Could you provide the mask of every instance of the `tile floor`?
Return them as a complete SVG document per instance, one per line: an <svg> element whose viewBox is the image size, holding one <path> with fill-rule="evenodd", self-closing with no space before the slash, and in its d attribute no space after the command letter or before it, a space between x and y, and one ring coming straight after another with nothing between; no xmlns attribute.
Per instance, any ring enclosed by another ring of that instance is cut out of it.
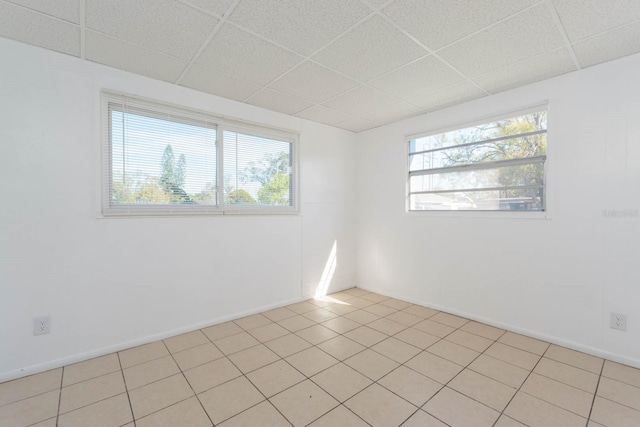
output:
<svg viewBox="0 0 640 427"><path fill-rule="evenodd" d="M0 384L0 425L4 427L32 426L44 427L259 426L415 426L506 427L525 426L640 427L640 370L440 312L353 288L322 299L306 301L50 371Z"/></svg>

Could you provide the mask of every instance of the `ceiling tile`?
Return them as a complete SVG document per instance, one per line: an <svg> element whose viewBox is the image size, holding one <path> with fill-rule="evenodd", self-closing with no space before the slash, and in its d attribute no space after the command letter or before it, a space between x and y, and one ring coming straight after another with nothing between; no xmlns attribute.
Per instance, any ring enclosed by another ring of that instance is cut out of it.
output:
<svg viewBox="0 0 640 427"><path fill-rule="evenodd" d="M373 122L363 119L357 118L353 118L337 124L334 126L354 132L360 132L365 130L370 129L376 126Z"/></svg>
<svg viewBox="0 0 640 427"><path fill-rule="evenodd" d="M225 24L197 59L197 63L220 73L262 85L267 84L301 61L303 59L296 55L237 28L233 25Z"/></svg>
<svg viewBox="0 0 640 427"><path fill-rule="evenodd" d="M295 114L303 110L312 106L312 104L271 89L264 89L245 101L250 104L287 114Z"/></svg>
<svg viewBox="0 0 640 427"><path fill-rule="evenodd" d="M365 115L364 118L377 123L384 123L386 124L421 114L423 111L415 106L405 102L401 102L384 108L370 114Z"/></svg>
<svg viewBox="0 0 640 427"><path fill-rule="evenodd" d="M242 101L251 95L257 92L261 87L250 83L238 80L233 78L199 66L193 65L180 81L181 85L226 98Z"/></svg>
<svg viewBox="0 0 640 427"><path fill-rule="evenodd" d="M631 24L623 26L609 32L585 40L572 45L581 66L586 67L632 54L640 52L640 22L636 22Z"/></svg>
<svg viewBox="0 0 640 427"><path fill-rule="evenodd" d="M190 4L222 17L232 4L234 0L182 0L182 2L186 4Z"/></svg>
<svg viewBox="0 0 640 427"><path fill-rule="evenodd" d="M486 94L474 85L466 81L464 81L436 91L418 96L412 99L411 103L427 111L432 111L479 98Z"/></svg>
<svg viewBox="0 0 640 427"><path fill-rule="evenodd" d="M495 93L521 86L576 70L576 68L570 55L566 48L562 48L557 50L537 56L497 70L479 76L473 79L487 91Z"/></svg>
<svg viewBox="0 0 640 427"><path fill-rule="evenodd" d="M527 58L564 46L564 42L548 10L542 5L525 12L455 44L439 52L440 56L462 72L469 76L475 76L516 63Z"/></svg>
<svg viewBox="0 0 640 427"><path fill-rule="evenodd" d="M631 22L640 19L640 1L636 0L552 0L567 35L572 42L600 33Z"/></svg>
<svg viewBox="0 0 640 427"><path fill-rule="evenodd" d="M361 82L366 82L427 54L426 51L379 16L375 17L358 26L348 33L317 54L313 59L320 63L338 71L347 76Z"/></svg>
<svg viewBox="0 0 640 427"><path fill-rule="evenodd" d="M334 125L337 123L342 122L351 117L350 116L342 112L319 105L315 105L296 114L296 116L310 120L330 125Z"/></svg>
<svg viewBox="0 0 640 427"><path fill-rule="evenodd" d="M200 48L219 21L215 18L183 4L169 0L139 0L126 2L115 0L86 0L86 22L87 28L151 49L177 57L190 60Z"/></svg>
<svg viewBox="0 0 640 427"><path fill-rule="evenodd" d="M341 95L323 104L324 106L345 112L360 117L365 117L370 114L398 103L398 100L387 95L375 89L365 86L360 87Z"/></svg>
<svg viewBox="0 0 640 427"><path fill-rule="evenodd" d="M242 0L228 19L247 29L263 36L279 44L306 56L310 55L367 16L371 11L359 1L355 0L254 0Z"/></svg>
<svg viewBox="0 0 640 427"><path fill-rule="evenodd" d="M367 0L367 4L368 2L372 7L377 8L379 8L385 4L385 3L389 3L389 0Z"/></svg>
<svg viewBox="0 0 640 427"><path fill-rule="evenodd" d="M187 61L163 54L92 31L87 29L85 37L85 55L88 60L145 76L171 82L175 82L187 65Z"/></svg>
<svg viewBox="0 0 640 427"><path fill-rule="evenodd" d="M12 3L16 4L53 16L76 24L80 24L79 10L80 12L79 0L6 0Z"/></svg>
<svg viewBox="0 0 640 427"><path fill-rule="evenodd" d="M462 1L440 0L397 0L383 10L386 15L431 49L438 49L516 13L535 3L538 0L484 0Z"/></svg>
<svg viewBox="0 0 640 427"><path fill-rule="evenodd" d="M40 13L10 3L0 2L0 36L7 37L19 41L75 56L80 57L80 30L78 26L61 20L45 16Z"/></svg>
<svg viewBox="0 0 640 427"><path fill-rule="evenodd" d="M358 83L320 65L307 61L289 72L269 86L280 91L314 103L320 103L350 89L354 88Z"/></svg>
<svg viewBox="0 0 640 427"><path fill-rule="evenodd" d="M369 85L400 98L407 99L415 97L417 93L430 92L463 80L463 77L436 57L431 56L419 60L370 82Z"/></svg>

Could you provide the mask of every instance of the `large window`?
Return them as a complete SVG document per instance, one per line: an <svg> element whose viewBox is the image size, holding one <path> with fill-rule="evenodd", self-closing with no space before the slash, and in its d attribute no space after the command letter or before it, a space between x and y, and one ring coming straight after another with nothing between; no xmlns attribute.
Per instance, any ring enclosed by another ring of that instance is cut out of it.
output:
<svg viewBox="0 0 640 427"><path fill-rule="evenodd" d="M262 213L294 212L296 208L296 135L280 131L217 118L203 113L105 92L102 96L103 118L103 214L108 215L198 214L231 212Z"/></svg>
<svg viewBox="0 0 640 427"><path fill-rule="evenodd" d="M409 138L408 166L408 207L409 211L434 210L515 211L545 211L545 169L547 138L547 109L536 109L535 111L525 112L506 118L432 134Z"/></svg>

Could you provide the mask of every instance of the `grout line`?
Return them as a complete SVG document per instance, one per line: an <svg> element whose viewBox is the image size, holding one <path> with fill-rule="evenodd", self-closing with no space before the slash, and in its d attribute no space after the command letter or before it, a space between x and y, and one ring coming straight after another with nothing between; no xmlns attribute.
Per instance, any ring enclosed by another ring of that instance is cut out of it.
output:
<svg viewBox="0 0 640 427"><path fill-rule="evenodd" d="M605 362L603 361L597 383L596 387L594 391L594 395L592 401L588 416L587 417L587 426L591 417L596 398L598 395L598 390L600 382L602 378L602 376L604 369Z"/></svg>
<svg viewBox="0 0 640 427"><path fill-rule="evenodd" d="M59 422L60 412L60 408L62 397L62 387L64 379L64 372L67 366L63 366L62 369L60 381L60 385L58 399L58 406L56 416L56 421L55 423L56 427L58 426Z"/></svg>

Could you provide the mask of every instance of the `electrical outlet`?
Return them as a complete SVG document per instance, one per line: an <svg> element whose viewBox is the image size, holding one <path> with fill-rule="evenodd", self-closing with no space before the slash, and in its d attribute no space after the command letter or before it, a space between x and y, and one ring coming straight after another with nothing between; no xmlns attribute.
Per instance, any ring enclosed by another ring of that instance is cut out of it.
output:
<svg viewBox="0 0 640 427"><path fill-rule="evenodd" d="M610 316L610 328L625 331L627 330L627 316L623 314L615 313L611 313Z"/></svg>
<svg viewBox="0 0 640 427"><path fill-rule="evenodd" d="M38 335L49 334L51 331L51 322L49 316L45 316L39 317L33 319L34 328L33 335Z"/></svg>

